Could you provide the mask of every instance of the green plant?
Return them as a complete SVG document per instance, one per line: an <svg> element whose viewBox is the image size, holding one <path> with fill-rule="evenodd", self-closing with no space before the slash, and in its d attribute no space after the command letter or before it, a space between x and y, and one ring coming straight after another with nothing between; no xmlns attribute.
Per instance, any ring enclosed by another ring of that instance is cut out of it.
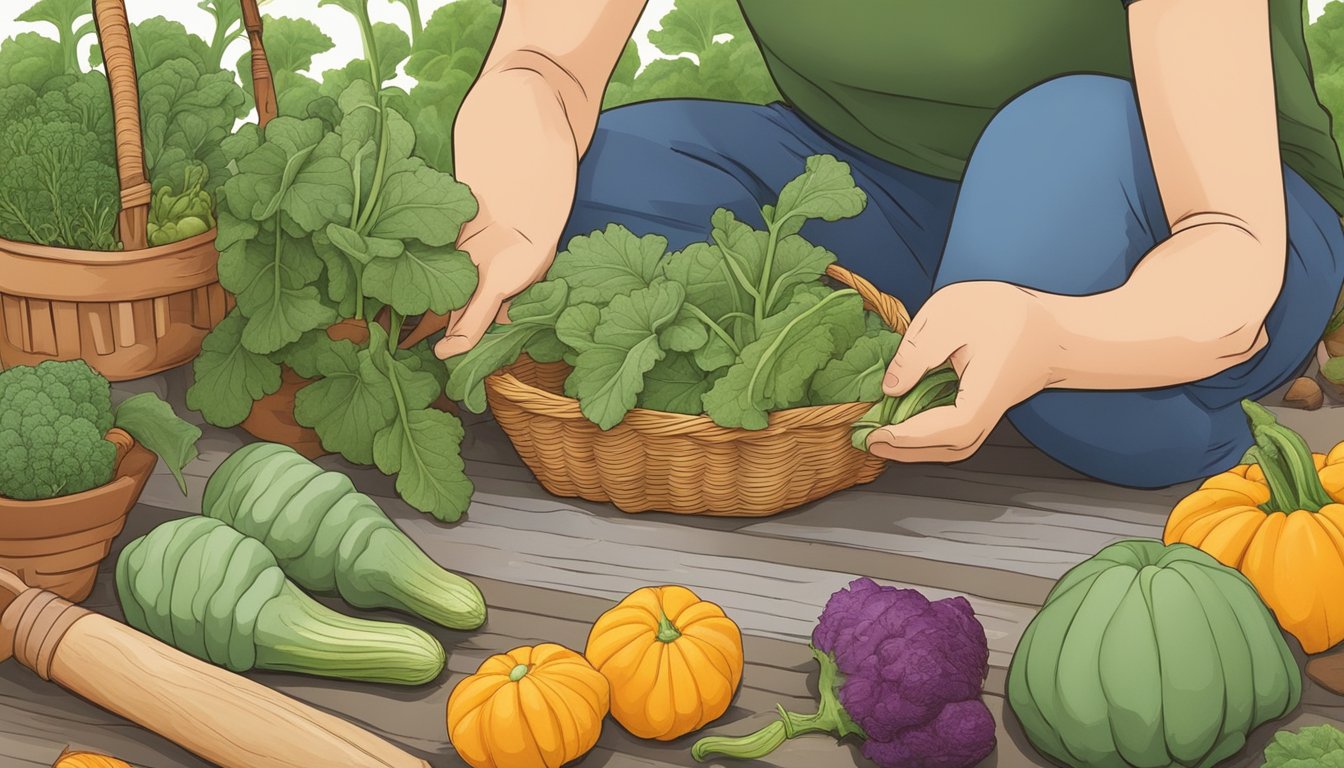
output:
<svg viewBox="0 0 1344 768"><path fill-rule="evenodd" d="M1125 767L1186 768L1212 766L1242 750L1248 732L1295 709L1303 692L1300 670L1269 611L1245 576L1184 543L1167 546L1156 540L1136 539L1116 542L1063 575L1024 633L1013 656L1006 685L1008 700L1031 745L1055 762L1075 768Z"/></svg>
<svg viewBox="0 0 1344 768"><path fill-rule="evenodd" d="M244 37L244 32L241 11L241 3L236 0L200 0L196 6L211 15L214 22L214 31L209 44L210 58L208 62L214 70L222 68L224 51L233 41Z"/></svg>
<svg viewBox="0 0 1344 768"><path fill-rule="evenodd" d="M182 468L195 458L200 430L176 417L171 407L151 393L138 394L113 407L109 382L82 361L47 361L35 366L16 366L0 372L0 496L18 500L38 500L76 494L111 482L115 471L115 445L104 437L114 427L120 428L161 458L186 494Z"/></svg>
<svg viewBox="0 0 1344 768"><path fill-rule="evenodd" d="M1264 751L1265 761L1260 768L1344 768L1344 733L1332 724L1303 727L1296 732L1279 730Z"/></svg>
<svg viewBox="0 0 1344 768"><path fill-rule="evenodd" d="M374 28L363 0L323 0L349 11L359 24L366 51L364 78L352 81L338 97L328 118L280 116L261 128L249 123L223 144L236 170L222 188L217 241L221 284L236 296L237 306L206 339L186 401L212 424L232 427L245 419L255 400L278 389L281 363L313 381L297 393L295 415L300 424L314 428L327 449L397 477L397 490L409 504L442 520L455 520L465 509L472 490L457 449L463 430L455 416L429 407L442 394L445 375L424 342L409 350L398 346L406 318L430 311L443 314L464 304L476 287L476 270L469 257L454 247L461 225L477 212L468 188L414 156L415 130L388 101ZM327 329L346 319L367 331L367 342L333 341Z"/></svg>
<svg viewBox="0 0 1344 768"><path fill-rule="evenodd" d="M573 367L564 391L578 400L583 413L604 430L616 425L633 407L687 414L706 414L719 426L764 429L770 412L800 406L878 397L885 361L899 338L867 315L854 288L831 289L821 279L836 257L797 234L807 220L834 221L859 214L867 196L856 187L847 165L828 155L808 158L804 172L782 188L776 205L762 208L765 230L754 229L723 208L714 213L712 240L666 255L666 239L655 235L637 237L619 225L573 239L556 259L545 280L524 291L510 306L510 323L493 326L473 350L450 361L449 394L477 413L485 408L483 380L524 353L541 362L565 361Z"/></svg>
<svg viewBox="0 0 1344 768"><path fill-rule="evenodd" d="M334 43L312 20L265 16L263 20L263 40L275 90L279 114L300 117L309 117L309 107L319 96L320 82L305 74L312 66L313 57L333 49ZM251 71L251 50L242 55L237 64L237 70L249 100L254 98Z"/></svg>
<svg viewBox="0 0 1344 768"><path fill-rule="evenodd" d="M116 569L117 594L128 624L189 654L239 673L252 669L275 670L351 680L416 685L435 679L444 668L444 649L430 634L406 625L348 617L317 603L287 579L266 547L213 518L194 516L170 521L129 543L119 556Z"/></svg>
<svg viewBox="0 0 1344 768"><path fill-rule="evenodd" d="M43 22L49 23L56 28L63 61L65 74L76 74L80 72L78 49L83 39L95 34L96 29L91 17L92 13L91 0L39 0L33 6L19 15L16 20L30 23ZM85 16L90 18L80 23Z"/></svg>
<svg viewBox="0 0 1344 768"><path fill-rule="evenodd" d="M202 501L202 514L224 521L243 534L256 538L269 548L286 574L304 589L325 593L336 592L350 604L362 608L389 608L411 613L453 629L475 629L483 624L487 610L480 591L471 582L438 566L392 523L372 499L356 491L349 479L340 472L324 471L288 447L265 442L246 445L224 461L207 482Z"/></svg>
<svg viewBox="0 0 1344 768"><path fill-rule="evenodd" d="M160 187L154 194L147 224L148 245L154 246L174 242L205 233L216 225L212 210L213 201L202 187L205 172L201 166L186 166L184 170L183 192L174 194L170 186Z"/></svg>

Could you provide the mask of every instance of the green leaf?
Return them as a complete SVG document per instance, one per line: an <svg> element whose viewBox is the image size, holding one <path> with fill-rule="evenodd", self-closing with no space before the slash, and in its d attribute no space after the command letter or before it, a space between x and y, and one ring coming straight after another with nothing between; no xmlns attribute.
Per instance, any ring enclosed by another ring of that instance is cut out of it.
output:
<svg viewBox="0 0 1344 768"><path fill-rule="evenodd" d="M388 355L388 336L381 326L375 325L371 327L370 356L376 366L388 380L395 383L400 396L397 405L411 411L426 408L442 394L442 388L434 375L421 369L421 359L398 349L396 358Z"/></svg>
<svg viewBox="0 0 1344 768"><path fill-rule="evenodd" d="M573 304L563 311L555 322L555 334L560 341L569 347L580 352L596 347L595 334L601 320L601 308L594 304Z"/></svg>
<svg viewBox="0 0 1344 768"><path fill-rule="evenodd" d="M471 412L480 413L485 410L486 402L483 382L489 376L516 361L523 350L533 338L542 333L553 333L558 319L567 306L568 286L562 279L537 283L526 290L510 303L508 324L495 324L470 351L448 361L450 374L446 392L451 399L462 402Z"/></svg>
<svg viewBox="0 0 1344 768"><path fill-rule="evenodd" d="M816 291L800 291L786 310L766 319L760 338L743 348L740 359L704 398L707 413L719 426L758 429L768 426L768 412L792 407L804 401L807 381L840 350L848 348L864 331L862 300L854 291Z"/></svg>
<svg viewBox="0 0 1344 768"><path fill-rule="evenodd" d="M143 148L150 181L155 190L168 186L180 192L189 167L198 166L207 172L202 187L211 194L227 179L229 157L221 146L232 131L235 122L243 113L245 94L229 72L203 70L186 58L170 59L139 77Z"/></svg>
<svg viewBox="0 0 1344 768"><path fill-rule="evenodd" d="M155 394L146 392L132 396L119 404L115 412L115 425L129 434L136 440L158 456L173 475L184 495L188 492L182 472L183 468L198 457L196 444L202 433L199 428L179 418L169 404L160 399Z"/></svg>
<svg viewBox="0 0 1344 768"><path fill-rule="evenodd" d="M271 121L263 131L263 144L237 162L238 170L224 185L227 200L234 215L259 221L269 220L282 210L307 233L324 230L330 222L349 223L353 201L352 170L341 156L341 137L327 132L321 120L280 116Z"/></svg>
<svg viewBox="0 0 1344 768"><path fill-rule="evenodd" d="M80 70L78 60L78 49L83 38L94 33L92 22L77 26L77 22L80 18L91 15L91 0L39 0L32 7L17 16L18 21L31 23L46 22L55 27L64 56L64 70L66 74L77 74Z"/></svg>
<svg viewBox="0 0 1344 768"><path fill-rule="evenodd" d="M66 73L62 47L59 43L35 32L23 32L0 42L0 89L16 85L28 86L40 94L45 90L48 84Z"/></svg>
<svg viewBox="0 0 1344 768"><path fill-rule="evenodd" d="M321 273L323 264L309 239L295 239L265 227L252 239L237 242L220 255L218 268L221 284L235 296L238 309L247 320L241 338L247 349L258 354L270 354L299 339L305 332L332 324L338 319L335 310L325 303L313 284Z"/></svg>
<svg viewBox="0 0 1344 768"><path fill-rule="evenodd" d="M680 251L670 254L663 263L662 272L666 277L682 285L686 292L687 302L696 306L715 321L720 321L731 312L751 312L754 300L742 287L730 270L727 258L716 246L705 243L695 243Z"/></svg>
<svg viewBox="0 0 1344 768"><path fill-rule="evenodd" d="M765 311L767 315L777 312L790 302L798 288L817 284L826 272L827 267L836 261L835 256L826 249L813 245L798 235L791 235L778 240L769 279Z"/></svg>
<svg viewBox="0 0 1344 768"><path fill-rule="evenodd" d="M369 231L372 236L396 240L416 239L430 246L441 246L455 244L463 224L477 215L477 204L469 189L449 175L423 166L418 168L388 175L380 195L380 212Z"/></svg>
<svg viewBox="0 0 1344 768"><path fill-rule="evenodd" d="M339 341L323 346L314 357L314 366L319 377L298 391L295 398L294 418L299 424L316 429L324 448L341 454L350 461L361 464L372 464L374 436L393 422L396 406L390 381L375 366L368 349L359 349L350 341Z"/></svg>
<svg viewBox="0 0 1344 768"><path fill-rule="evenodd" d="M401 255L405 249L401 241L363 236L351 228L339 224L333 223L327 226L326 234L332 245L350 258L362 265L366 265L376 259L394 259Z"/></svg>
<svg viewBox="0 0 1344 768"><path fill-rule="evenodd" d="M688 354L681 353L670 353L645 375L645 387L639 398L639 407L664 412L696 415L704 413L702 398L719 378L719 374L705 374Z"/></svg>
<svg viewBox="0 0 1344 768"><path fill-rule="evenodd" d="M327 334L327 328L321 328L307 332L297 341L271 356L275 362L287 365L300 377L311 379L320 375L317 361L320 356L325 355L334 342Z"/></svg>
<svg viewBox="0 0 1344 768"><path fill-rule="evenodd" d="M697 366L706 372L714 372L732 365L738 360L738 352L733 350L718 334L710 334L706 346L694 351L693 359Z"/></svg>
<svg viewBox="0 0 1344 768"><path fill-rule="evenodd" d="M879 334L862 336L841 357L833 359L817 372L810 385L809 403L815 405L861 402L876 402L882 398L882 380L901 340L900 336L888 330Z"/></svg>
<svg viewBox="0 0 1344 768"><path fill-rule="evenodd" d="M867 197L855 184L848 165L829 155L813 155L806 160L804 173L784 186L780 193L775 209L775 221L796 217L834 221L858 215L866 205Z"/></svg>
<svg viewBox="0 0 1344 768"><path fill-rule="evenodd" d="M649 41L665 54L672 56L688 53L699 55L713 45L715 37L726 34L745 38L750 36L737 3L726 0L677 0L672 9L661 19L659 28L649 32Z"/></svg>
<svg viewBox="0 0 1344 768"><path fill-rule="evenodd" d="M464 463L460 454L460 446L464 433L461 422L449 413L431 409L411 410L375 437L374 455L377 466L385 473L397 475L396 488L399 495L411 506L444 522L457 521L468 507L473 490L471 481L466 477Z"/></svg>
<svg viewBox="0 0 1344 768"><path fill-rule="evenodd" d="M566 383L566 391L579 400L581 410L587 418L605 430L617 425L636 404L638 395L644 389L644 376L666 354L659 344L659 332L676 318L684 300L684 293L679 283L659 282L625 295L616 295L600 313L600 318L593 332L593 347L579 351L572 373Z"/></svg>
<svg viewBox="0 0 1344 768"><path fill-rule="evenodd" d="M1344 732L1329 724L1303 727L1295 733L1285 729L1277 732L1265 749L1263 768L1344 768Z"/></svg>
<svg viewBox="0 0 1344 768"><path fill-rule="evenodd" d="M200 413L208 423L225 428L236 426L246 419L255 401L278 390L281 383L281 373L279 365L266 357L249 351L240 340L246 320L235 308L203 339L201 352L193 362L194 381L185 394L187 407Z"/></svg>
<svg viewBox="0 0 1344 768"><path fill-rule="evenodd" d="M403 315L417 315L431 311L442 315L464 306L477 287L477 270L469 255L450 246L433 247L412 241L400 257L392 259L375 259L364 270L364 290L366 294L387 304Z"/></svg>
<svg viewBox="0 0 1344 768"><path fill-rule="evenodd" d="M590 303L602 306L614 295L630 293L638 289L648 287L659 273L661 259L666 253L667 239L657 235L638 237L621 225L611 224L604 230L574 237L569 242L566 250L558 254L547 275L548 279L563 279L570 287L571 302L576 303Z"/></svg>
<svg viewBox="0 0 1344 768"><path fill-rule="evenodd" d="M700 318L695 315L684 302L682 307L675 319L661 330L659 337L659 343L665 350L677 352L693 352L705 346L708 341L710 333Z"/></svg>
<svg viewBox="0 0 1344 768"><path fill-rule="evenodd" d="M273 17L268 15L263 18L264 45L268 63L274 76L284 73L300 73L309 71L313 63L313 58L334 48L334 41L313 21L301 18ZM249 51L239 59L237 69L241 81L247 85L250 94L251 72L251 55Z"/></svg>

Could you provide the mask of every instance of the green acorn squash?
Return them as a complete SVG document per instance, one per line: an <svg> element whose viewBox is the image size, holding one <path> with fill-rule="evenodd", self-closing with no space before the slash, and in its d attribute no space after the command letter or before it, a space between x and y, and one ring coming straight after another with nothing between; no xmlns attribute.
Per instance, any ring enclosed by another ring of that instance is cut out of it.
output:
<svg viewBox="0 0 1344 768"><path fill-rule="evenodd" d="M1075 768L1207 768L1239 752L1252 728L1290 713L1300 701L1302 683L1299 669L1272 616L1248 580L1200 550L1183 544L1167 546L1156 540L1126 540L1111 545L1063 575L1026 630L1012 659L1007 682L1008 700L1032 746L1055 762Z"/></svg>

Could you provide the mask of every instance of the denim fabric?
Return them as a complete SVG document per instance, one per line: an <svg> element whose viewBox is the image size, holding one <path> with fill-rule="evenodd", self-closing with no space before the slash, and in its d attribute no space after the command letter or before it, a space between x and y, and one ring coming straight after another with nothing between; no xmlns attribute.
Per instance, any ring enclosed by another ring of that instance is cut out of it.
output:
<svg viewBox="0 0 1344 768"><path fill-rule="evenodd" d="M998 280L1053 293L1086 295L1122 285L1141 257L1169 235L1131 82L1100 75L1069 75L1041 83L1002 108L977 142L961 183L932 177L885 162L825 134L785 105L756 106L693 100L667 100L621 107L603 114L593 143L581 163L574 210L562 242L616 222L639 234L662 233L674 249L708 238L713 209L724 206L759 227L759 209L816 154L831 154L846 162L870 201L862 214L848 221L808 223L801 234L835 253L844 266L858 272L917 311L935 289L960 280ZM1248 361L1208 379L1176 387L1136 391L1045 391L1011 410L1007 416L1027 439L1064 465L1106 482L1139 487L1161 487L1198 478L1233 466L1252 443L1239 400L1260 397L1294 377L1320 337L1344 281L1344 235L1337 212L1295 172L1284 167L1290 244L1283 291L1267 320L1270 345Z"/></svg>

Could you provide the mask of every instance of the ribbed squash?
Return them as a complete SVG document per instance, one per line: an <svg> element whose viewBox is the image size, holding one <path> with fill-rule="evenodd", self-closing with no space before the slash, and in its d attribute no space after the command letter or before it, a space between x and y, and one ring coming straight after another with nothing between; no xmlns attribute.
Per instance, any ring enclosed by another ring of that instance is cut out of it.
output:
<svg viewBox="0 0 1344 768"><path fill-rule="evenodd" d="M52 768L132 768L129 763L109 756L83 751L73 751L67 748L58 758Z"/></svg>
<svg viewBox="0 0 1344 768"><path fill-rule="evenodd" d="M608 681L579 654L560 645L547 643L531 647L525 646L488 658L477 671L454 687L447 705L447 724L450 741L464 761L475 768L557 768L586 754L597 743L603 720L609 710Z"/></svg>
<svg viewBox="0 0 1344 768"><path fill-rule="evenodd" d="M1298 639L1306 653L1320 653L1344 640L1344 503L1344 442L1325 455L1311 452L1302 437L1276 421L1273 415L1256 403L1244 403L1256 443L1240 465L1210 478L1175 506L1165 528L1164 541L1190 544L1208 552L1224 564L1238 569L1253 583L1283 629Z"/></svg>
<svg viewBox="0 0 1344 768"><path fill-rule="evenodd" d="M694 732L725 713L740 683L744 664L741 631L717 604L704 601L681 585L638 589L600 617L590 632L585 653L589 661L611 684L611 711L614 718L631 733L642 738L669 740Z"/></svg>
<svg viewBox="0 0 1344 768"><path fill-rule="evenodd" d="M1299 668L1271 615L1246 577L1187 544L1164 546L1156 540L1131 540L1115 543L1063 575L1025 631L1012 659L1007 680L1007 698L1032 746L1057 763L1076 768L1206 768L1240 752L1251 729L1289 713L1300 701L1302 683Z"/></svg>

